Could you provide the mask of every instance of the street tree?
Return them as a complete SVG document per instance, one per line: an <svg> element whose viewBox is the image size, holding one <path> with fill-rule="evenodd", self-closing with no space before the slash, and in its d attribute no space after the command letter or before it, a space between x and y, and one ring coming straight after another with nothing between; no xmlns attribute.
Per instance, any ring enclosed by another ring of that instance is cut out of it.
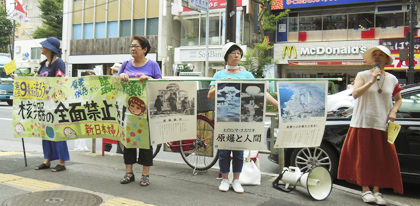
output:
<svg viewBox="0 0 420 206"><path fill-rule="evenodd" d="M38 7L41 11L42 25L41 27L37 27L33 34L33 38L47 38L51 36L57 37L59 39L63 38L62 37L63 12L63 0L39 0L39 4Z"/></svg>
<svg viewBox="0 0 420 206"><path fill-rule="evenodd" d="M265 31L276 30L277 22L281 20L288 15L289 9L283 11L276 15L270 12L273 0L250 0L257 3L258 3L262 6L261 10L258 15L258 23L260 35L258 40L253 49L248 49L247 55L244 55L246 59L243 64L247 70L251 72L256 78L263 78L266 70L266 65L272 64L272 57L267 53L274 47L269 45L269 40L265 36Z"/></svg>
<svg viewBox="0 0 420 206"><path fill-rule="evenodd" d="M277 24L277 22L281 20L285 17L286 17L288 13L291 10L287 9L285 10L276 15L270 12L273 1L274 0L250 0L261 5L261 10L258 15L258 26L260 33L259 43L265 40L265 31L267 31L276 30Z"/></svg>
<svg viewBox="0 0 420 206"><path fill-rule="evenodd" d="M11 41L10 38L12 38L13 25L12 24L11 20L7 19L6 20L7 13L6 15L5 5L3 4L4 5L0 5L0 53L8 53L9 51L9 46Z"/></svg>

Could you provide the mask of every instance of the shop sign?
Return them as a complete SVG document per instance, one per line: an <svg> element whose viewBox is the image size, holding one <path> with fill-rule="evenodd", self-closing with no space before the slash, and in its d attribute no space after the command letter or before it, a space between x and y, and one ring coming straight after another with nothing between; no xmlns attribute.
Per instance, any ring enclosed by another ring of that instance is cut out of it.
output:
<svg viewBox="0 0 420 206"><path fill-rule="evenodd" d="M293 43L287 42L274 44L274 57L278 65L279 64L289 64L289 61L308 61L313 62L336 61L362 61L363 59L362 54L370 48L374 47L378 45L378 40L362 40L358 41L342 41L320 42L297 42Z"/></svg>
<svg viewBox="0 0 420 206"><path fill-rule="evenodd" d="M326 6L344 4L364 3L366 2L385 1L383 0L274 0L272 6L273 4L272 8L273 10L280 9L301 8L305 7Z"/></svg>
<svg viewBox="0 0 420 206"><path fill-rule="evenodd" d="M307 61L297 61L295 62L289 61L289 65L297 65L304 66L304 65L308 66L312 66L332 65L370 65L370 64L364 61L341 61L325 62Z"/></svg>
<svg viewBox="0 0 420 206"><path fill-rule="evenodd" d="M387 47L390 49L392 54L399 54L399 50L404 49L409 49L409 42L405 39L407 38L387 38L385 39L379 39L379 44ZM420 53L420 37L416 37L415 40L414 49L414 53Z"/></svg>
<svg viewBox="0 0 420 206"><path fill-rule="evenodd" d="M176 49L175 52L175 61L185 62L186 61L206 61L206 50L204 49L179 49L179 57L178 54L178 49ZM209 57L209 61L215 61L220 62L224 61L222 54L222 48L209 48L208 53ZM244 52L248 50L246 45L241 45L243 46L240 46ZM245 60L244 56L241 60Z"/></svg>
<svg viewBox="0 0 420 206"><path fill-rule="evenodd" d="M313 48L307 47L301 48L300 54L301 56L306 55L321 55L326 54L330 55L343 54L359 54L364 53L367 49L367 47L365 46L357 46L349 47L351 46L347 47L319 47Z"/></svg>

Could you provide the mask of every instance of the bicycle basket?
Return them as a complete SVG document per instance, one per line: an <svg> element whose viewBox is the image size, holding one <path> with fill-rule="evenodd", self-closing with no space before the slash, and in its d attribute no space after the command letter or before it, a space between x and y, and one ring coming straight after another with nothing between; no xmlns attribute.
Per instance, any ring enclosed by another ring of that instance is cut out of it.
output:
<svg viewBox="0 0 420 206"><path fill-rule="evenodd" d="M202 113L215 110L215 105L214 100L210 100L207 98L208 96L209 89L200 89L198 90L197 91L197 113Z"/></svg>

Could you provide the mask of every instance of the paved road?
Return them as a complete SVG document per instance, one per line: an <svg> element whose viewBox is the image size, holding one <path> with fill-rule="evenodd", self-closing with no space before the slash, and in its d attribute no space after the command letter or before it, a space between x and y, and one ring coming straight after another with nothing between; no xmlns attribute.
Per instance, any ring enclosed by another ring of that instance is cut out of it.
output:
<svg viewBox="0 0 420 206"><path fill-rule="evenodd" d="M142 202L155 205L260 205L321 205L325 206L334 205L364 205L360 198L358 188L351 185L335 185L331 195L324 201L314 201L303 188L299 187L291 193L285 193L272 188L271 183L278 174L278 166L268 161L265 154L260 156L262 173L262 186L245 186L245 193L240 195L231 191L224 193L218 191L219 180L216 179L218 172L217 166L205 172L199 172L197 176L192 176L192 169L185 164L179 154L167 152L162 152L158 154L151 171L151 185L147 187L139 187L139 180L141 173L141 166L135 165L136 182L126 185L122 185L118 182L124 174L124 167L121 155L115 153L115 145L111 152L106 152L106 156L100 156L101 148L97 146L96 153L89 151L74 151L74 141L69 141L71 160L67 164L67 170L59 173L53 173L48 170L36 171L32 169L43 161L42 150L39 138L24 138L27 154L28 166L24 166L22 151L22 139L16 139L12 137L11 107L0 104L0 142L0 203L23 194L39 191L33 188L27 188L25 183L20 185L14 184L16 180L7 179L8 175L14 175L24 181L35 180L41 181L35 186L41 186L54 184L58 186L41 190L64 190L81 191L99 195L104 201L103 205L112 205L112 201L123 199L128 205L129 201ZM391 205L420 205L417 186L405 185L406 195L391 195L392 191L384 190L385 198ZM87 140L86 145L91 148L92 140ZM102 142L97 139L98 146Z"/></svg>

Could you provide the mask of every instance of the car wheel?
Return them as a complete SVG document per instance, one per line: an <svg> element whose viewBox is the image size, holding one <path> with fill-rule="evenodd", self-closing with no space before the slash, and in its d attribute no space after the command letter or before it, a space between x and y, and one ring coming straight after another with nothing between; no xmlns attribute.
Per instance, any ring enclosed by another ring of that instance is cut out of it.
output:
<svg viewBox="0 0 420 206"><path fill-rule="evenodd" d="M13 104L13 100L8 100L7 102L9 106L12 106Z"/></svg>
<svg viewBox="0 0 420 206"><path fill-rule="evenodd" d="M310 148L297 148L292 151L290 158L290 162L291 166L295 166L300 168L302 172L308 172L312 169L317 166L322 166L326 168L330 173L333 180L335 180L337 176L338 162L338 156L334 150L324 143L322 143L320 147Z"/></svg>

